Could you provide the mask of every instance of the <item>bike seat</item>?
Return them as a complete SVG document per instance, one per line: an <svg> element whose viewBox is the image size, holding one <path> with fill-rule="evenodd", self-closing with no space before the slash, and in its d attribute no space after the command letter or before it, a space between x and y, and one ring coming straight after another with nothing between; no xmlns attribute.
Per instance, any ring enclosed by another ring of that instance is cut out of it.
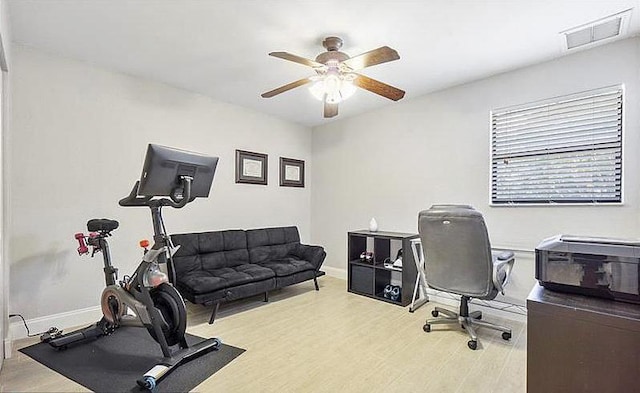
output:
<svg viewBox="0 0 640 393"><path fill-rule="evenodd" d="M88 231L93 232L105 232L103 231L109 232L118 228L119 224L118 221L102 218L104 219L92 219L87 222L87 227Z"/></svg>

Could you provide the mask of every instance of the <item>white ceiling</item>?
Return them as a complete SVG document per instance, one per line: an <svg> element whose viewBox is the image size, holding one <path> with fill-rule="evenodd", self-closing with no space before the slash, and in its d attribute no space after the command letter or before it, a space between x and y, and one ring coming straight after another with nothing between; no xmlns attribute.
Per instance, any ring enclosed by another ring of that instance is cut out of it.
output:
<svg viewBox="0 0 640 393"><path fill-rule="evenodd" d="M323 50L321 43L325 36L338 35L345 40L343 51L352 56L385 45L397 49L400 60L365 69L361 73L405 90L405 100L437 90L565 55L558 32L634 7L626 37L640 33L640 0L470 0L464 1L438 0L170 0L9 0L9 13L12 37L15 42L126 73L159 81L308 126L314 126L330 121L322 118L322 104L313 98L304 86L269 99L260 98L260 93L315 73L304 66L268 56L270 51L285 51L312 59ZM340 105L339 119L397 103L360 89L354 96Z"/></svg>

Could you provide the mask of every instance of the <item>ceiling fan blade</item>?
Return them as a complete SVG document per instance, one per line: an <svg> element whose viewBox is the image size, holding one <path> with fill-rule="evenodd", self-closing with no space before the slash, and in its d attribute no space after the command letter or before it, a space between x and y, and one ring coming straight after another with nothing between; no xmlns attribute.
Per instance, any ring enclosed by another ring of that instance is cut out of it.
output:
<svg viewBox="0 0 640 393"><path fill-rule="evenodd" d="M312 80L311 78L304 78L288 84L277 88L273 90L266 92L261 95L261 97L265 98L269 98L297 87L302 86L313 81Z"/></svg>
<svg viewBox="0 0 640 393"><path fill-rule="evenodd" d="M341 62L353 70L358 70L367 67L391 61L397 60L400 58L397 51L386 46L384 46L364 53Z"/></svg>
<svg viewBox="0 0 640 393"><path fill-rule="evenodd" d="M405 94L405 91L399 89L376 80L360 74L356 74L357 76L353 83L355 85L359 87L392 100L397 101L403 98Z"/></svg>
<svg viewBox="0 0 640 393"><path fill-rule="evenodd" d="M287 60L308 66L315 68L320 67L324 67L324 64L319 63L313 60L312 60L286 52L272 52L268 55L275 57Z"/></svg>
<svg viewBox="0 0 640 393"><path fill-rule="evenodd" d="M338 115L338 105L337 103L333 103L333 104L325 102L324 105L324 116L325 118L329 118L334 117Z"/></svg>

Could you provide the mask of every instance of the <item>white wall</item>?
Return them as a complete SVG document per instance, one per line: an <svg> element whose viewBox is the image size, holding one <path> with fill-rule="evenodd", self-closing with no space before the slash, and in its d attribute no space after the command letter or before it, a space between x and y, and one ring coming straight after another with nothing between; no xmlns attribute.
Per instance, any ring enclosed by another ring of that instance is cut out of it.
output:
<svg viewBox="0 0 640 393"><path fill-rule="evenodd" d="M0 59L1 78L0 85L1 99L0 125L1 129L0 136L0 184L2 184L2 190L0 193L0 282L2 286L0 290L0 311L1 315L0 324L0 369L6 353L5 346L5 341L10 342L7 338L8 326L9 268L9 264L5 263L6 259L6 252L8 248L5 244L6 224L7 215L5 211L5 174L4 176L6 157L5 150L6 146L5 141L6 135L9 125L10 102L8 76L7 77L8 68L11 58L11 38L9 34L9 26L8 19L7 2L3 0L0 3L0 44L1 48Z"/></svg>
<svg viewBox="0 0 640 393"><path fill-rule="evenodd" d="M78 257L73 233L85 231L87 219L105 217L120 220L120 226L110 241L114 263L120 270L120 275L132 273L140 258L139 239L152 237L152 227L148 208L119 208L117 201L127 195L140 175L147 144L151 142L219 156L220 160L209 199L200 199L180 210L165 209L165 222L170 233L286 225L298 225L303 241L310 238L311 131L305 127L164 85L104 70L82 63L51 56L15 45L13 55L13 71L10 76L13 89L13 124L11 132L10 211L12 218L8 238L10 245L10 311L31 320L69 311L97 306L104 283L101 258ZM269 186L235 184L235 148L269 154ZM278 187L278 161L280 156L307 160L307 188Z"/></svg>
<svg viewBox="0 0 640 393"><path fill-rule="evenodd" d="M328 255L325 265L346 270L346 231L366 228L370 218L375 217L382 230L417 232L417 213L435 203L463 203L472 205L485 214L493 245L532 251L543 238L560 233L639 238L640 198L639 154L640 144L639 109L640 39L635 38L577 53L566 57L398 103L385 109L321 126L313 129L312 241L326 247ZM539 100L620 83L625 83L624 144L624 206L598 206L490 207L490 135L489 116L492 109ZM534 282L534 262L531 253L518 261L509 291L510 301L522 304Z"/></svg>

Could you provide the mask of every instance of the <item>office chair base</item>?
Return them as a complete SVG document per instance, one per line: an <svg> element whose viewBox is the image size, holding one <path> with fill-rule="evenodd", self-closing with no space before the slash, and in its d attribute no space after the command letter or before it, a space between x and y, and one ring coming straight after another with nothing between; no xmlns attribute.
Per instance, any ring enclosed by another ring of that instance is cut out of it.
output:
<svg viewBox="0 0 640 393"><path fill-rule="evenodd" d="M423 329L426 333L431 331L431 325L438 324L459 324L468 334L471 339L467 342L469 349L476 350L478 341L476 331L476 327L483 327L501 331L503 340L508 340L512 337L512 332L510 328L483 321L482 320L482 315L481 311L463 312L468 310L468 299L463 299L461 305L461 315L452 311L437 307L431 312L435 319L427 319Z"/></svg>

